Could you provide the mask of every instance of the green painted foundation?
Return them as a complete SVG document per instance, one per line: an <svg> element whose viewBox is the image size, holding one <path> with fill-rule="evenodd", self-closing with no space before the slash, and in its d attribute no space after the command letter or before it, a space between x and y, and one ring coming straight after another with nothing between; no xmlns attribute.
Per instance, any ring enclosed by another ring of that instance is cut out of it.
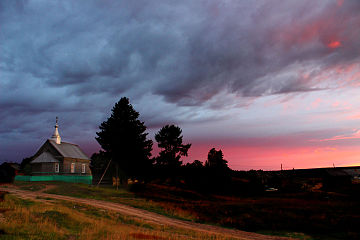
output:
<svg viewBox="0 0 360 240"><path fill-rule="evenodd" d="M58 181L75 183L79 183L92 184L92 176L79 176L59 175L52 175L32 176L28 176L18 175L14 177L16 181L28 181L32 182L39 181Z"/></svg>

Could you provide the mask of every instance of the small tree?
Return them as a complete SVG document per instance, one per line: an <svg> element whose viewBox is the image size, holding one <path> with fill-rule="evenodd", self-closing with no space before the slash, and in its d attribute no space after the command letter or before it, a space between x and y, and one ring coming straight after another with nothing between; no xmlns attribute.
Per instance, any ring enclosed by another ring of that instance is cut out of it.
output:
<svg viewBox="0 0 360 240"><path fill-rule="evenodd" d="M147 139L146 126L138 119L139 113L134 110L127 97L123 97L113 107L111 116L99 126L100 131L96 133L98 137L96 139L108 157L112 159L120 169L131 177L137 177L142 176L152 163L150 159L152 148L152 141Z"/></svg>
<svg viewBox="0 0 360 240"><path fill-rule="evenodd" d="M90 164L90 168L91 170L93 175L99 175L103 174L104 170L105 170L107 165L109 161L108 157L107 157L105 152L100 150L98 153L96 153L92 154Z"/></svg>
<svg viewBox="0 0 360 240"><path fill-rule="evenodd" d="M30 163L33 159L33 157L26 157L28 158L24 158L21 163L20 166L20 170L25 174L31 174L31 172L32 168Z"/></svg>
<svg viewBox="0 0 360 240"><path fill-rule="evenodd" d="M187 162L186 167L195 168L199 169L203 167L203 163L202 162L198 160L194 160L192 163L188 163Z"/></svg>
<svg viewBox="0 0 360 240"><path fill-rule="evenodd" d="M155 136L155 138L158 143L158 147L162 149L159 155L156 159L156 164L171 167L178 167L182 165L182 161L180 160L181 156L188 156L188 151L192 144L182 144L183 140L182 131L180 127L173 125L167 125L162 128L159 131Z"/></svg>
<svg viewBox="0 0 360 240"><path fill-rule="evenodd" d="M207 160L204 167L206 167L222 171L224 170L228 170L229 168L227 164L227 161L222 157L224 156L221 150L218 151L214 148L213 148L209 151Z"/></svg>

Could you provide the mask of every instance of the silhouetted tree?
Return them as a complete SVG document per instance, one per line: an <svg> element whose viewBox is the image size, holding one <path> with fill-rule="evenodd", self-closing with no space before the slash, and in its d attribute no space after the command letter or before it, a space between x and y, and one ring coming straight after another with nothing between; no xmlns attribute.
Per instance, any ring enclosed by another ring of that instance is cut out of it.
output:
<svg viewBox="0 0 360 240"><path fill-rule="evenodd" d="M31 174L31 168L32 170L30 163L32 161L32 157L26 157L28 158L24 158L21 163L20 166L20 170L25 174Z"/></svg>
<svg viewBox="0 0 360 240"><path fill-rule="evenodd" d="M188 151L192 144L182 144L183 136L181 135L182 131L179 126L171 125L167 125L162 128L159 131L155 136L155 138L158 143L158 147L162 149L159 155L156 159L156 164L171 167L178 167L182 165L182 161L180 160L181 156L187 156Z"/></svg>
<svg viewBox="0 0 360 240"><path fill-rule="evenodd" d="M15 170L9 163L5 162L0 165L0 182L3 183L10 183L14 181L15 174L16 172Z"/></svg>
<svg viewBox="0 0 360 240"><path fill-rule="evenodd" d="M109 161L109 157L107 156L105 152L100 150L98 153L96 153L92 154L90 164L90 168L92 172L93 175L101 175L104 171Z"/></svg>
<svg viewBox="0 0 360 240"><path fill-rule="evenodd" d="M192 163L188 163L187 162L186 167L195 168L201 168L203 167L203 163L202 162L198 160L194 160Z"/></svg>
<svg viewBox="0 0 360 240"><path fill-rule="evenodd" d="M209 151L207 160L205 164L205 167L212 168L218 170L227 170L229 169L227 163L227 161L222 157L224 156L221 150L218 151L214 148L213 148Z"/></svg>
<svg viewBox="0 0 360 240"><path fill-rule="evenodd" d="M134 110L127 97L122 97L115 105L112 109L112 113L110 117L99 126L100 131L96 133L98 137L96 139L109 158L116 163L116 165L130 177L137 177L141 176L150 168L152 163L150 159L152 148L152 141L147 139L146 126L138 119L139 113Z"/></svg>

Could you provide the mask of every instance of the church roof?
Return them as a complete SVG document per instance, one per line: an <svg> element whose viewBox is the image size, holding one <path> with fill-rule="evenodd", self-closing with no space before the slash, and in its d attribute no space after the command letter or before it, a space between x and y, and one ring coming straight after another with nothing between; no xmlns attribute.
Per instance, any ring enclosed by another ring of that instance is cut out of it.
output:
<svg viewBox="0 0 360 240"><path fill-rule="evenodd" d="M56 141L49 139L48 140L53 147L64 157L81 159L90 160L86 155L80 148L78 145L70 143L64 142L59 143L61 144L57 144Z"/></svg>
<svg viewBox="0 0 360 240"><path fill-rule="evenodd" d="M44 152L42 153L37 157L33 160L32 159L31 163L35 163L52 162L58 162L60 161L56 159L51 153L47 152Z"/></svg>

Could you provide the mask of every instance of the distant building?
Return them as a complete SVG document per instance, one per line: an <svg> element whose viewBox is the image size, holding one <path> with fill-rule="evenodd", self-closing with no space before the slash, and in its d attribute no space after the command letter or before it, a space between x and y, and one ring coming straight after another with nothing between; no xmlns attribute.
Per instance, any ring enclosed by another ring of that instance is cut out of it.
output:
<svg viewBox="0 0 360 240"><path fill-rule="evenodd" d="M14 170L16 176L19 172L20 170L20 164L11 162L7 164L9 164Z"/></svg>
<svg viewBox="0 0 360 240"><path fill-rule="evenodd" d="M45 142L35 154L30 162L31 168L31 176L16 176L15 180L32 181L54 181L77 182L92 184L92 174L89 166L90 160L78 145L61 141L58 129L58 119L56 119L55 131L51 138L46 140Z"/></svg>
<svg viewBox="0 0 360 240"><path fill-rule="evenodd" d="M19 165L15 163L10 163L4 162L4 163L0 165L0 183L9 183L13 182L15 175L16 177L17 172L19 169Z"/></svg>

